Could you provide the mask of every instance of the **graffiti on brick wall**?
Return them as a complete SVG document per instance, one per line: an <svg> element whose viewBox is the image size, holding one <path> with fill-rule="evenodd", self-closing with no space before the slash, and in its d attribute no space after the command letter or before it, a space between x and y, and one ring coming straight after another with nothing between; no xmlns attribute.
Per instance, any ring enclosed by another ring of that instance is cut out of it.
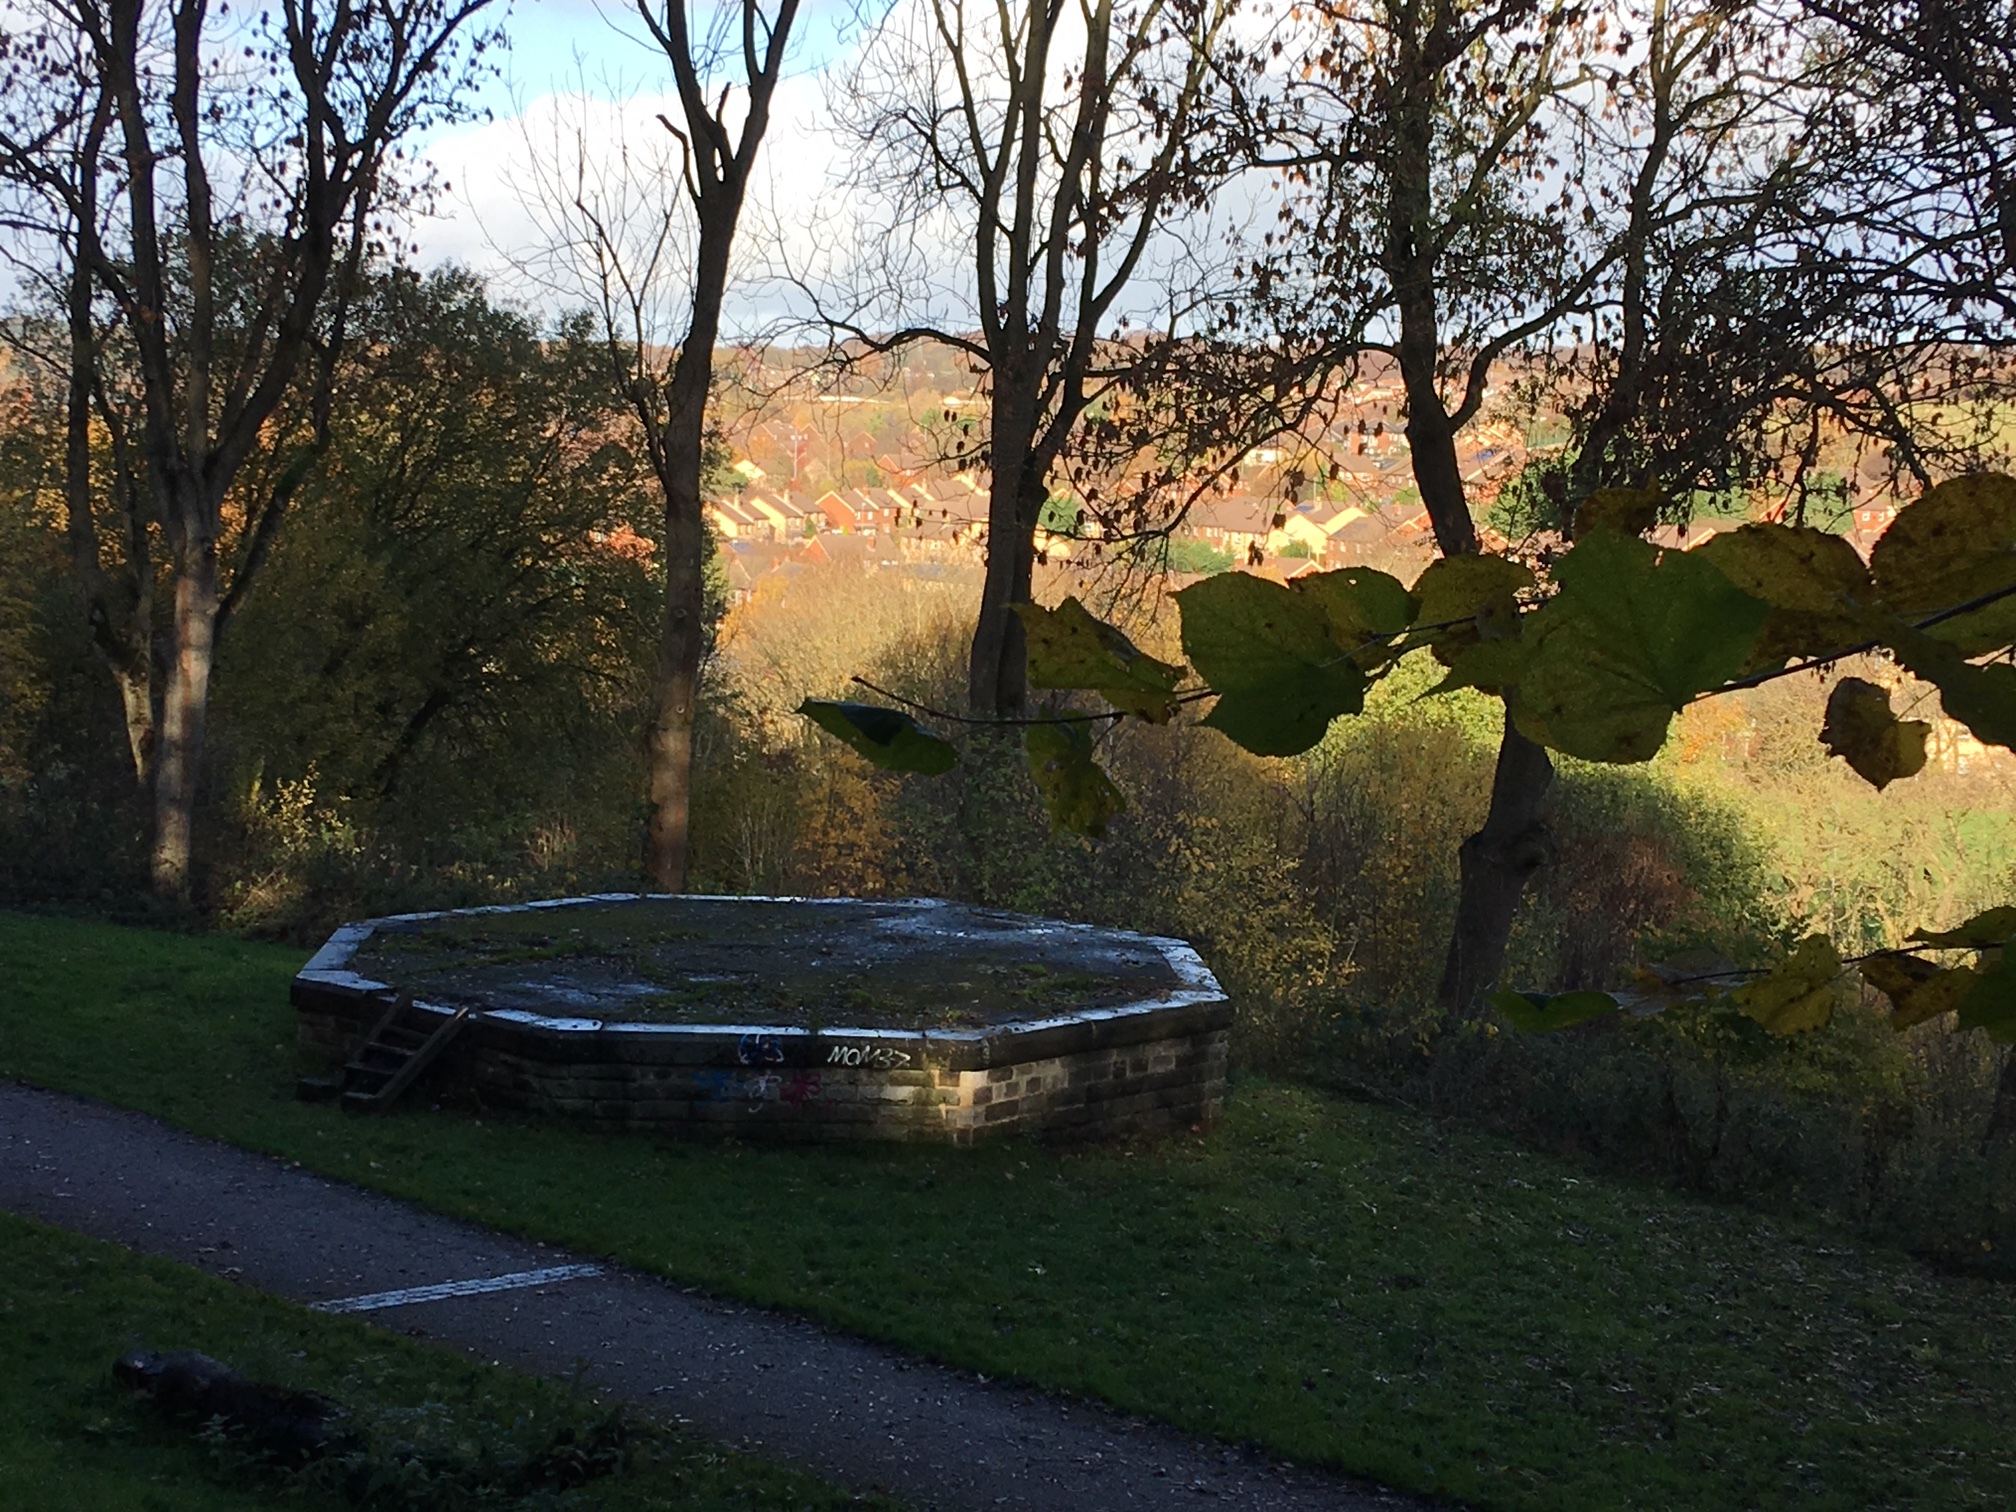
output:
<svg viewBox="0 0 2016 1512"><path fill-rule="evenodd" d="M702 1100L718 1100L742 1097L745 1091L746 1078L738 1073L726 1071L701 1071L694 1074L693 1089L695 1097Z"/></svg>
<svg viewBox="0 0 2016 1512"><path fill-rule="evenodd" d="M696 1073L693 1079L693 1094L698 1100L744 1102L752 1105L780 1102L793 1107L821 1099L824 1092L819 1071L797 1071L789 1073L711 1070Z"/></svg>
<svg viewBox="0 0 2016 1512"><path fill-rule="evenodd" d="M744 1034L738 1038L736 1052L739 1063L743 1065L765 1065L780 1064L784 1059L784 1050L778 1036L771 1034Z"/></svg>
<svg viewBox="0 0 2016 1512"><path fill-rule="evenodd" d="M829 1056L826 1064L887 1070L904 1068L911 1063L912 1056L908 1053L885 1046L868 1044L864 1045L835 1045Z"/></svg>

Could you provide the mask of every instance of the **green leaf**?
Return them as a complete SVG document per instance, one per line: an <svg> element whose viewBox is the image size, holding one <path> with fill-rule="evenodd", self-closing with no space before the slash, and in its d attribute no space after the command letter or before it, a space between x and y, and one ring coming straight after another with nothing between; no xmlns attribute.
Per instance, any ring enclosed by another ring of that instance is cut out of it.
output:
<svg viewBox="0 0 2016 1512"><path fill-rule="evenodd" d="M1860 975L1873 987L1887 996L1892 1004L1891 1027L1900 1032L1954 1010L1973 990L1981 976L1970 967L1945 968L1908 954L1876 955L1859 963Z"/></svg>
<svg viewBox="0 0 2016 1512"><path fill-rule="evenodd" d="M1330 638L1363 666L1371 666L1386 658L1383 643L1404 633L1415 619L1415 599L1395 576L1371 568L1353 567L1299 577L1290 584L1291 590L1318 605L1327 619Z"/></svg>
<svg viewBox="0 0 2016 1512"><path fill-rule="evenodd" d="M1829 655L1863 644L1872 638L1872 618L1867 607L1876 597L1867 567L1844 538L1809 527L1757 522L1710 538L1691 554L1714 565L1741 590L1771 605L1771 612L1743 672L1773 670L1791 659Z"/></svg>
<svg viewBox="0 0 2016 1512"><path fill-rule="evenodd" d="M1843 967L1833 942L1822 934L1807 938L1767 976L1737 989L1732 995L1738 1009L1775 1035L1817 1030L1830 1022L1835 1007L1836 981Z"/></svg>
<svg viewBox="0 0 2016 1512"><path fill-rule="evenodd" d="M1882 640L1894 616L1877 609L1824 614L1772 608L1741 672L1742 676L1778 670L1794 659L1835 659L1868 647L1871 642Z"/></svg>
<svg viewBox="0 0 2016 1512"><path fill-rule="evenodd" d="M2016 1042L2016 956L2005 950L1993 963L1979 973L1979 978L1973 990L1958 1006L1958 1028L1964 1031L1980 1029L1998 1043Z"/></svg>
<svg viewBox="0 0 2016 1512"><path fill-rule="evenodd" d="M1646 986L1699 993L1712 990L1721 991L1744 985L1751 978L1723 953L1710 947L1694 947L1648 964L1641 971Z"/></svg>
<svg viewBox="0 0 2016 1512"><path fill-rule="evenodd" d="M1913 941L1936 947L1986 949L1996 948L2016 939L2016 906L2001 905L1977 914L1953 929L1944 931L1918 931L1909 936Z"/></svg>
<svg viewBox="0 0 2016 1512"><path fill-rule="evenodd" d="M1491 996L1489 1001L1521 1032L1548 1032L1565 1028L1618 1011L1620 1004L1609 994L1596 991L1580 991L1557 995L1501 991Z"/></svg>
<svg viewBox="0 0 2016 1512"><path fill-rule="evenodd" d="M1420 605L1415 623L1446 628L1430 632L1434 656L1446 666L1455 667L1465 650L1482 639L1505 640L1517 637L1519 613L1517 594L1534 586L1535 578L1526 566L1503 556L1484 554L1440 558L1428 566L1416 582L1413 592Z"/></svg>
<svg viewBox="0 0 2016 1512"><path fill-rule="evenodd" d="M1640 762L1657 754L1673 716L1698 694L1718 687L1742 669L1769 607L1738 589L1713 565L1683 552L1660 553L1649 544L1601 527L1579 542L1554 568L1559 592L1524 622L1526 662L1518 683L1519 697L1550 746L1573 756L1603 762Z"/></svg>
<svg viewBox="0 0 2016 1512"><path fill-rule="evenodd" d="M1053 827L1096 838L1103 837L1110 817L1126 808L1125 798L1095 761L1092 736L1086 722L1049 720L1029 726L1025 733L1025 757L1032 777L1043 799Z"/></svg>
<svg viewBox="0 0 2016 1512"><path fill-rule="evenodd" d="M1471 686L1497 695L1517 684L1525 669L1527 649L1523 642L1515 640L1479 640L1456 653L1447 675L1423 696L1432 696Z"/></svg>
<svg viewBox="0 0 2016 1512"><path fill-rule="evenodd" d="M1810 527L1771 523L1752 523L1711 538L1689 555L1710 562L1741 590L1775 608L1825 614L1868 602L1874 594L1870 574L1852 546L1842 537Z"/></svg>
<svg viewBox="0 0 2016 1512"><path fill-rule="evenodd" d="M797 710L882 769L940 775L956 764L959 757L954 747L900 711L863 703L806 699Z"/></svg>
<svg viewBox="0 0 2016 1512"><path fill-rule="evenodd" d="M1862 679L1850 677L1837 682L1828 699L1821 740L1831 754L1843 757L1854 770L1880 790L1893 780L1913 776L1924 767L1930 724L1918 720L1900 721L1892 711L1888 690Z"/></svg>
<svg viewBox="0 0 2016 1512"><path fill-rule="evenodd" d="M1916 621L1994 592L2016 588L2016 479L1992 473L1952 479L1933 488L1901 511L1872 549L1871 568L1882 599L1905 618ZM2016 642L2016 593L1996 603L1934 627L1930 633L1972 657Z"/></svg>
<svg viewBox="0 0 2016 1512"><path fill-rule="evenodd" d="M1978 667L1967 660L1961 650L1925 632L1897 626L1887 638L1899 662L1914 675L1939 687L1943 712L1966 726L1982 742L2016 749L2016 668L2002 662Z"/></svg>
<svg viewBox="0 0 2016 1512"><path fill-rule="evenodd" d="M1579 541L1599 528L1608 528L1628 536L1639 535L1655 527L1667 502L1665 494L1658 488L1633 488L1612 487L1594 490L1576 506L1573 524L1575 540Z"/></svg>
<svg viewBox="0 0 2016 1512"><path fill-rule="evenodd" d="M1330 617L1320 600L1250 574L1229 573L1196 583L1178 594L1185 654L1219 697L1206 723L1256 755L1294 755L1315 746L1335 716L1361 711L1368 678L1330 634Z"/></svg>
<svg viewBox="0 0 2016 1512"><path fill-rule="evenodd" d="M1091 615L1076 597L1068 597L1053 611L1032 603L1012 605L1024 627L1027 643L1029 683L1037 689L1075 689L1096 691L1115 707L1163 724L1174 714L1170 697L1184 670L1158 660L1137 649L1123 632Z"/></svg>
<svg viewBox="0 0 2016 1512"><path fill-rule="evenodd" d="M1630 987L1617 993L1621 1008L1635 1016L1647 1016L1728 992L1745 984L1750 978L1719 952L1697 948L1639 968Z"/></svg>

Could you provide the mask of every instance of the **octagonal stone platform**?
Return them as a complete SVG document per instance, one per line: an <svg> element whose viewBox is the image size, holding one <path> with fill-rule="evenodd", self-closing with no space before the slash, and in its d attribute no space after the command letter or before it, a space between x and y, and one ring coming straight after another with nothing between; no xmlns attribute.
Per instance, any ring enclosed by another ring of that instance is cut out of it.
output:
<svg viewBox="0 0 2016 1512"><path fill-rule="evenodd" d="M485 1102L611 1127L802 1139L930 1139L960 1142L1004 1132L1084 1139L1188 1127L1216 1119L1224 1092L1230 1007L1212 974L1184 942L941 902L738 898L618 894L366 920L340 928L295 979L291 990L304 1051L335 1064L349 1057L399 993L411 993L415 1010L442 1018L470 1010L438 1073L472 1086Z"/></svg>

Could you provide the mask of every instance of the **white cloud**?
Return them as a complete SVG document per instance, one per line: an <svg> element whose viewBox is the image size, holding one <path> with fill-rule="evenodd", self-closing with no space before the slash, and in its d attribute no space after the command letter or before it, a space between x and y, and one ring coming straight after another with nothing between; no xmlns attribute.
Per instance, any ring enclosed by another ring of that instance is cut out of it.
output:
<svg viewBox="0 0 2016 1512"><path fill-rule="evenodd" d="M439 132L424 147L424 157L447 187L432 216L412 227L420 265L460 264L487 277L498 296L551 315L585 301L587 290L570 299L529 267L549 259L555 238L553 208L541 209L541 185L572 174L575 142L587 144L586 177L610 185L627 176L627 191L636 201L678 204L683 196L666 153L676 150L658 117L682 121L664 60L654 47L609 25L628 9L590 0L536 0L508 18L513 41L505 84L490 102L491 118ZM821 68L835 56L831 34L814 30L800 44L821 66L800 65L780 84L743 219L736 319L749 326L777 304L763 276L780 239L795 264L810 258L815 208L825 196L838 145L822 126Z"/></svg>

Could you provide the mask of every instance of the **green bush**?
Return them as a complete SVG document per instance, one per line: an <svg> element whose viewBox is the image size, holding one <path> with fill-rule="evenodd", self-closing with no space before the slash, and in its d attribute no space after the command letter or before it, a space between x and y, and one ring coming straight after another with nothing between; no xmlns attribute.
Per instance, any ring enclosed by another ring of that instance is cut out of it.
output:
<svg viewBox="0 0 2016 1512"><path fill-rule="evenodd" d="M1900 1038L1866 1005L1817 1036L1780 1040L1723 1007L1527 1038L1481 1023L1451 1033L1434 1002L1456 895L1458 846L1482 820L1498 735L1496 704L1472 694L1423 698L1439 672L1424 656L1381 686L1363 718L1341 722L1307 760L1254 759L1197 727L1124 725L1106 736L1111 769L1130 802L1099 844L1050 833L1013 741L963 736L963 764L942 780L881 774L822 736L789 731L767 757L743 751L731 772L745 811L770 815L763 890L938 895L1187 937L1205 954L1236 1003L1235 1053L1243 1064L1460 1115L1554 1149L1728 1199L1817 1213L1956 1262L1990 1262L2016 1242L2016 1150L1989 1136L2004 1052L1927 1027ZM1784 715L1803 740L1774 756L1768 708L1693 718L1658 762L1633 770L1562 761L1550 808L1555 860L1538 878L1513 934L1506 979L1550 991L1621 982L1646 960L1708 943L1741 956L1807 927L1830 926L1868 944L1895 943L1904 920L1944 921L1994 895L2007 881L2008 809L1959 806L1951 783L1874 797L1809 754L1815 710ZM950 612L912 620L878 640L867 626L836 632L872 682L929 706L957 709L962 699L964 625ZM846 591L812 588L798 605L776 604L778 623L824 644L818 608L851 601ZM1823 911L1854 898L1863 915ZM732 643L723 682L739 678Z"/></svg>
<svg viewBox="0 0 2016 1512"><path fill-rule="evenodd" d="M1193 538L1176 538L1167 543L1167 567L1169 571L1184 574L1214 575L1232 569L1233 554Z"/></svg>

